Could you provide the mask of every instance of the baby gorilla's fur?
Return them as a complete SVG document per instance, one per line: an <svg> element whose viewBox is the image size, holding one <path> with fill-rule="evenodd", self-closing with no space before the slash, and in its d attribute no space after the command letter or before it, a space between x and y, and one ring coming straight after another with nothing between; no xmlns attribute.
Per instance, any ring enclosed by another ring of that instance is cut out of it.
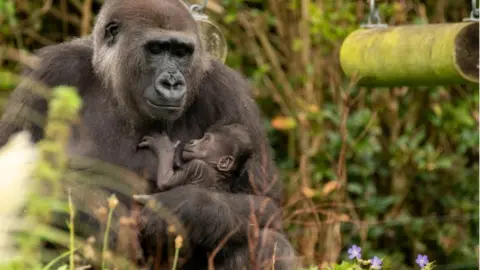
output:
<svg viewBox="0 0 480 270"><path fill-rule="evenodd" d="M179 186L189 184L193 184L225 191L229 190L231 182L239 176L246 162L252 153L252 142L248 130L242 125L233 124L210 129L201 139L191 140L187 143L182 151L182 158L185 163L178 169L174 169L174 155L175 149L180 142L173 143L165 133L144 137L139 146L141 148L149 147L159 158L159 164L157 176L157 185L161 192Z"/></svg>

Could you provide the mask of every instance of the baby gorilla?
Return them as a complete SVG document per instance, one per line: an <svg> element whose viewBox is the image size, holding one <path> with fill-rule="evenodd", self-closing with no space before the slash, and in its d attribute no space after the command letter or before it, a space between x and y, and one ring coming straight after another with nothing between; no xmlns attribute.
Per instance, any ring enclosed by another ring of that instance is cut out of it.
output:
<svg viewBox="0 0 480 270"><path fill-rule="evenodd" d="M214 188L225 191L229 190L231 181L225 181L234 179L240 175L245 163L251 155L253 150L250 135L244 126L237 124L232 124L209 129L204 135L202 139L196 140L192 140L187 143L181 153L184 163L178 169L174 169L174 162L175 148L179 145L179 141L172 143L166 134L159 134L144 137L138 146L142 148L147 147L151 149L159 158L157 185L160 191L165 191L174 187L189 184L196 184L205 187Z"/></svg>

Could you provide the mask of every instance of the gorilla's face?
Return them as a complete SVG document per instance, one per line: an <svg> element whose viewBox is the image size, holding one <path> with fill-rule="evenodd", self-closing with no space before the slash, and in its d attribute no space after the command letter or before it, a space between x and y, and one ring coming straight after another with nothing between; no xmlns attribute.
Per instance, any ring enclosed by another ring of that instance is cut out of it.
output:
<svg viewBox="0 0 480 270"><path fill-rule="evenodd" d="M137 98L138 106L153 118L158 118L175 119L179 117L185 108L189 86L187 82L186 77L191 66L193 55L195 51L195 44L193 40L188 38L171 34L169 35L159 35L155 38L147 38L141 46L146 64L146 71L141 75L142 89L142 95Z"/></svg>
<svg viewBox="0 0 480 270"><path fill-rule="evenodd" d="M202 66L200 43L198 38L196 24L188 10L179 0L160 1L142 0L131 1L125 0L109 0L103 7L94 31L94 40L95 48L93 64L100 75L114 92L120 103L135 111L139 115L153 119L174 120L180 117L195 95L197 81L203 71Z"/></svg>

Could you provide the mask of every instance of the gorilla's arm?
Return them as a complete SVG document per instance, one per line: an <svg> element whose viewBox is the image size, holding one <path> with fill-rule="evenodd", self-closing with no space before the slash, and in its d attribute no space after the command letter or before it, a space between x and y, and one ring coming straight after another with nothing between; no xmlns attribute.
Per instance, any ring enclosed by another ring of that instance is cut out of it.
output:
<svg viewBox="0 0 480 270"><path fill-rule="evenodd" d="M32 82L22 81L20 85L13 91L5 106L3 115L0 121L0 145L3 146L12 134L22 130L27 130L31 132L34 140L36 141L41 138L43 130L43 123L47 108L47 100L34 90L39 88L35 87ZM25 76L34 75L31 77L41 77L41 72L33 72L28 69L22 74Z"/></svg>
<svg viewBox="0 0 480 270"><path fill-rule="evenodd" d="M282 220L281 211L272 200L262 196L216 192L192 185L188 185L175 188L168 191L151 195L153 199L174 213L188 230L188 240L195 244L208 249L214 249L230 232L235 231L229 239L229 242L245 243L248 231L260 228L271 228L277 231L282 231ZM164 225L157 224L155 225L149 222L159 222L159 218L147 217L148 222L145 227L147 234L152 234L163 233L154 230L162 228L164 230ZM155 215L146 208L148 215Z"/></svg>
<svg viewBox="0 0 480 270"><path fill-rule="evenodd" d="M5 107L4 112L0 121L0 146L4 145L12 134L21 130L29 130L32 134L34 141L40 140L43 136L43 123L46 113L48 105L47 100L49 92L45 93L46 87L51 87L61 85L80 86L84 81L88 77L90 82L92 77L90 62L92 51L89 38L82 38L66 43L48 46L43 48L36 53L39 61L37 67L33 69L26 67L22 75L30 80L23 80L19 85L12 93Z"/></svg>
<svg viewBox="0 0 480 270"><path fill-rule="evenodd" d="M166 192L154 194L158 201L174 212L189 229L189 239L193 244L202 246L208 249L215 248L221 240L227 236L232 230L237 229L237 233L233 234L229 241L237 241L244 244L247 240L246 236L249 230L255 228L249 226L249 218L252 213L258 216L257 224L262 228L267 226L279 232L282 228L282 220L280 207L282 199L281 184L276 177L276 169L272 158L260 111L251 94L251 87L248 81L232 69L217 62L213 61L210 69L202 81L201 94L197 96L197 100L190 109L187 126L206 125L206 129L212 125L226 125L234 123L238 123L247 127L250 134L255 152L245 165L245 172L231 183L232 193L222 193L194 186L185 186L172 189ZM177 138L185 142L185 138Z"/></svg>

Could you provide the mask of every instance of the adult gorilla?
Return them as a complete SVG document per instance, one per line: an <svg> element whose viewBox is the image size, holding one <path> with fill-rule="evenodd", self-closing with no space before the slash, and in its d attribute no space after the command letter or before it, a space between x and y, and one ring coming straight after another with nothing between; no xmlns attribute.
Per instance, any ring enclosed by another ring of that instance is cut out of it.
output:
<svg viewBox="0 0 480 270"><path fill-rule="evenodd" d="M150 182L156 179L157 161L152 152L145 150L137 150L137 146L143 136L156 132L166 132L173 141L178 140L183 142L202 137L207 128L216 125L239 123L247 126L252 136L255 153L247 165L247 173L232 183L233 193L217 193L192 186L185 186L155 194L155 198L174 211L188 229L187 239L194 252L184 265L184 269L205 269L207 256L232 230L237 229L215 259L215 269L240 269L248 266L253 261L276 257L276 269L292 269L292 261L281 259L293 256L293 250L281 232L275 231L281 227L281 219L277 205L281 203L281 186L275 179L275 169L269 153L267 137L263 129L258 108L251 96L248 83L234 71L207 56L201 49L197 26L186 5L179 0L107 0L100 11L92 36L42 48L37 54L41 60L39 66L33 70L27 70L27 74L49 86L68 85L77 87L84 101L81 127L74 128L69 150L71 156L87 157L113 163L143 175L146 170ZM23 104L45 115L47 102L31 91L32 87L24 83L13 92L0 124L0 144L4 144L11 134L21 129L30 129L36 142L43 137L42 127L32 125L30 115ZM265 227L259 233L259 240L263 245L250 252L247 239L251 209L250 199L254 202L255 214L263 213L259 219L260 226ZM163 222L150 222L142 238L164 235L165 227ZM269 197L267 206L261 201ZM273 222L269 225L268 219L273 216Z"/></svg>

